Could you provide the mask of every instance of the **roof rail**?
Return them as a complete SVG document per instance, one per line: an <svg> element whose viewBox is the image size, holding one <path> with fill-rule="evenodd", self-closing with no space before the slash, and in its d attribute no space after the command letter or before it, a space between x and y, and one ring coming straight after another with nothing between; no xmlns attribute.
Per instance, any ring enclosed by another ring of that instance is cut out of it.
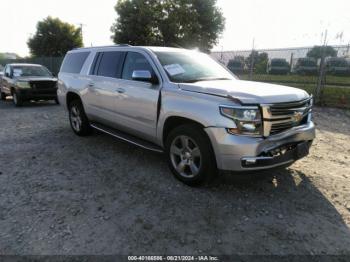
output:
<svg viewBox="0 0 350 262"><path fill-rule="evenodd" d="M101 48L118 47L131 46L133 45L125 44L118 44L114 45L100 46L84 47L74 48L73 50L89 49L94 48Z"/></svg>

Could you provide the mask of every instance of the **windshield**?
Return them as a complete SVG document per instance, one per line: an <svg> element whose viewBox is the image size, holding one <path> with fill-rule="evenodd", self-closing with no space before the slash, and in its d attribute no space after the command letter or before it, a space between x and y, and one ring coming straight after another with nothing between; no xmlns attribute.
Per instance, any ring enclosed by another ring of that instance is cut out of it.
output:
<svg viewBox="0 0 350 262"><path fill-rule="evenodd" d="M13 76L16 77L39 76L37 77L51 77L52 75L49 70L42 66L14 66L13 69Z"/></svg>
<svg viewBox="0 0 350 262"><path fill-rule="evenodd" d="M160 62L167 74L169 78L172 82L181 83L188 83L200 81L217 80L235 79L234 76L227 71L219 64L207 55L199 52L193 51L185 51L183 52L155 52Z"/></svg>

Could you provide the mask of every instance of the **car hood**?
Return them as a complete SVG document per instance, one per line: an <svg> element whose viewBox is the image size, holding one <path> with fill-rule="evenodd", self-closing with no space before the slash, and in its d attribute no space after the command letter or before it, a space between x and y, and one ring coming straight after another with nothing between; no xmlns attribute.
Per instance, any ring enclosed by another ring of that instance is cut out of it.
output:
<svg viewBox="0 0 350 262"><path fill-rule="evenodd" d="M244 104L255 104L274 103L300 101L310 96L303 90L291 87L279 85L250 81L236 80L222 80L220 81L202 81L191 84L179 84L179 86L182 90L226 97L232 97L239 100Z"/></svg>
<svg viewBox="0 0 350 262"><path fill-rule="evenodd" d="M57 81L57 78L51 77L31 77L27 76L29 77L19 77L15 79L18 81Z"/></svg>

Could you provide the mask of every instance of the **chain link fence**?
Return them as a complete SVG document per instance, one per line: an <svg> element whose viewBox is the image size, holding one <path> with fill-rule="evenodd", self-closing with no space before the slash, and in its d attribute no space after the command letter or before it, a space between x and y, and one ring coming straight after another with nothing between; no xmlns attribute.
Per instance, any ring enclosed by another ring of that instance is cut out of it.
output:
<svg viewBox="0 0 350 262"><path fill-rule="evenodd" d="M333 57L327 56L325 47L320 48L320 58L313 58L308 56L309 51L311 51L312 47L299 48L279 49L252 50L212 52L211 56L224 65L241 79L255 81L286 85L303 89L314 96L316 104L323 106L350 108L350 45L345 46L335 46L331 47L335 50Z"/></svg>
<svg viewBox="0 0 350 262"><path fill-rule="evenodd" d="M316 59L308 57L308 53L313 47L297 48L279 49L251 50L212 52L211 56L224 65L241 79L255 81L286 85L303 89L315 97L315 101L318 105L345 108L350 108L350 45L345 46L332 46L336 53L336 57L329 57L321 53L321 58ZM7 59L0 60L0 68L9 63L32 63L44 65L55 75L57 75L64 57L39 57L35 58Z"/></svg>
<svg viewBox="0 0 350 262"><path fill-rule="evenodd" d="M1 59L0 62L0 69L6 65L6 64L15 63L25 63L40 64L48 68L56 77L60 69L60 67L64 57L36 57L34 58L28 58L8 59Z"/></svg>

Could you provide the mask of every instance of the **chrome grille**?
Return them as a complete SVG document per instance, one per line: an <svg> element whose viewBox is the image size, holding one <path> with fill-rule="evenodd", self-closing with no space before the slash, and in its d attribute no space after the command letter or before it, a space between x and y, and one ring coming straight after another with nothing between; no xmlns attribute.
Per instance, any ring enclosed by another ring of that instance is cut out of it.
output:
<svg viewBox="0 0 350 262"><path fill-rule="evenodd" d="M307 123L309 114L311 110L312 106L312 97L301 101L294 102L280 103L266 105L262 105L262 109L264 124L264 136L274 135L288 130L294 127L302 125Z"/></svg>

